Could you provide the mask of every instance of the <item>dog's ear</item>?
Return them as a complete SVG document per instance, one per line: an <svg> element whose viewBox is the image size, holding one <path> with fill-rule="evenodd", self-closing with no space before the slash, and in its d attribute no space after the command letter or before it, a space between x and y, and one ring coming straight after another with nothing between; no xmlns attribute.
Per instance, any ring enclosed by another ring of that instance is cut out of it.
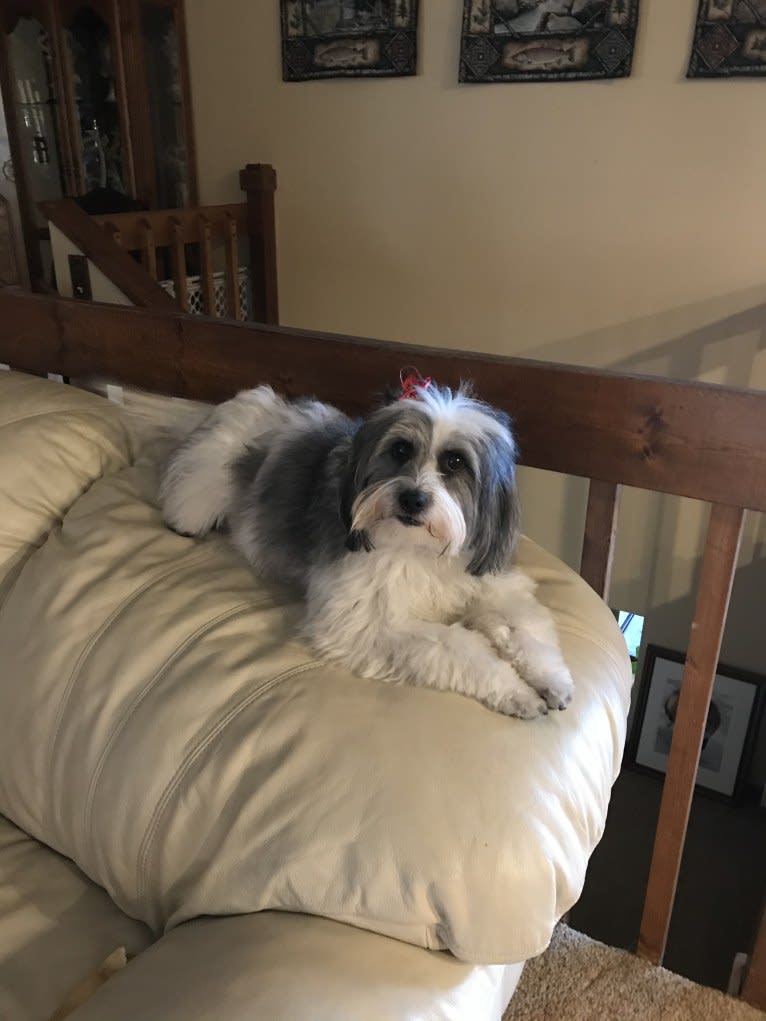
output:
<svg viewBox="0 0 766 1021"><path fill-rule="evenodd" d="M502 427L502 432L490 438L482 460L482 468L478 492L474 531L469 547L472 554L467 570L472 574L478 576L488 573L497 573L505 569L515 550L519 534L520 511L516 486L516 446L511 429L510 419L502 412L493 410L492 414Z"/></svg>
<svg viewBox="0 0 766 1021"><path fill-rule="evenodd" d="M364 487L365 470L368 457L369 442L366 440L367 426L362 423L348 446L345 463L342 470L339 489L339 511L341 520L346 533L346 548L353 552L364 550L369 553L374 547L366 530L356 530L352 528L354 503Z"/></svg>

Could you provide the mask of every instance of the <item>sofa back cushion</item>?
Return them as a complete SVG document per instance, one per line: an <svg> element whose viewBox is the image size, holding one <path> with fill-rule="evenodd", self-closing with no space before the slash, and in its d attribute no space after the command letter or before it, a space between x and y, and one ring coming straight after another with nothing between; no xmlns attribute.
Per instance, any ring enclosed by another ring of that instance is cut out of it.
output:
<svg viewBox="0 0 766 1021"><path fill-rule="evenodd" d="M44 542L52 528L57 526L66 512L95 479L128 463L129 451L127 436L114 406L90 393L20 373L3 371L0 380L0 601L30 553Z"/></svg>

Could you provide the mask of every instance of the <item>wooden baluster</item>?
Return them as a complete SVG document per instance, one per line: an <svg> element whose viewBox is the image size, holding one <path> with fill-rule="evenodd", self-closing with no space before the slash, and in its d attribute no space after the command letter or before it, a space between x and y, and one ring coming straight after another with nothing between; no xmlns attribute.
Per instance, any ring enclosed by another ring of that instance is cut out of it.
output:
<svg viewBox="0 0 766 1021"><path fill-rule="evenodd" d="M203 313L211 317L216 317L215 292L215 283L213 273L212 230L211 221L203 214L198 215L200 254L200 287Z"/></svg>
<svg viewBox="0 0 766 1021"><path fill-rule="evenodd" d="M157 271L156 248L154 238L154 232L150 222L145 219L141 219L142 245L141 252L143 265L153 280L157 281Z"/></svg>
<svg viewBox="0 0 766 1021"><path fill-rule="evenodd" d="M617 484L593 479L590 484L581 561L580 574L604 600L608 600L615 544L620 488Z"/></svg>
<svg viewBox="0 0 766 1021"><path fill-rule="evenodd" d="M710 705L723 632L737 560L744 518L743 509L715 503L711 510L696 601L661 803L639 937L638 954L655 964L661 964L664 955L708 711Z"/></svg>
<svg viewBox="0 0 766 1021"><path fill-rule="evenodd" d="M742 989L742 999L761 1010L766 1012L766 903L762 914L758 933L756 937L748 969Z"/></svg>
<svg viewBox="0 0 766 1021"><path fill-rule="evenodd" d="M110 236L114 243L121 246L122 235L120 230L114 223L111 222L104 224L104 228Z"/></svg>
<svg viewBox="0 0 766 1021"><path fill-rule="evenodd" d="M227 211L224 222L226 269L226 294L228 317L239 320L242 318L241 309L239 281L239 259L237 226L235 218Z"/></svg>
<svg viewBox="0 0 766 1021"><path fill-rule="evenodd" d="M171 222L172 241L171 248L172 276L173 276L176 300L185 312L189 313L189 302L186 269L185 248L182 222L176 217L172 217Z"/></svg>

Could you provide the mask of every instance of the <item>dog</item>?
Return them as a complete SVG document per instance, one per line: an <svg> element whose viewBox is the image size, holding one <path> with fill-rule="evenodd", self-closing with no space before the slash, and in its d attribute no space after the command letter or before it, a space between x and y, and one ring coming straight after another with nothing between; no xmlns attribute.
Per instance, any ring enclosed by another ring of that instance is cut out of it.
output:
<svg viewBox="0 0 766 1021"><path fill-rule="evenodd" d="M333 407L314 399L284 400L266 385L242 393L213 409L170 456L160 482L160 500L165 523L181 535L201 536L216 528L226 528L234 546L261 577L297 585L306 599L304 636L319 654L364 677L456 692L502 714L527 719L567 707L573 696L573 681L561 654L552 617L535 597L533 582L512 562L520 528L516 482L516 446L509 416L475 398L466 384L455 390L412 375L402 379L399 391L362 421L354 421Z"/></svg>

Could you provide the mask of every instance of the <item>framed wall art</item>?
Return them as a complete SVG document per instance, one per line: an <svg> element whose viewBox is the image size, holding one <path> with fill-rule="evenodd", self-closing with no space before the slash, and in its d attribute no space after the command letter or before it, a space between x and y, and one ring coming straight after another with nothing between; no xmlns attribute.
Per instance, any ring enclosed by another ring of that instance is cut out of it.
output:
<svg viewBox="0 0 766 1021"><path fill-rule="evenodd" d="M630 75L638 15L639 0L464 0L459 79L463 82L479 83L620 78Z"/></svg>
<svg viewBox="0 0 766 1021"><path fill-rule="evenodd" d="M280 0L283 81L295 81L339 77L387 77L412 75L416 74L418 0Z"/></svg>
<svg viewBox="0 0 766 1021"><path fill-rule="evenodd" d="M697 78L756 77L766 75L766 0L700 0L687 78Z"/></svg>
<svg viewBox="0 0 766 1021"><path fill-rule="evenodd" d="M766 678L719 665L715 679L712 699L708 715L696 781L697 786L727 798L737 797L741 791L766 692ZM666 772L676 714L685 658L683 654L650 644L646 651L639 695L627 761L632 765L660 773Z"/></svg>

